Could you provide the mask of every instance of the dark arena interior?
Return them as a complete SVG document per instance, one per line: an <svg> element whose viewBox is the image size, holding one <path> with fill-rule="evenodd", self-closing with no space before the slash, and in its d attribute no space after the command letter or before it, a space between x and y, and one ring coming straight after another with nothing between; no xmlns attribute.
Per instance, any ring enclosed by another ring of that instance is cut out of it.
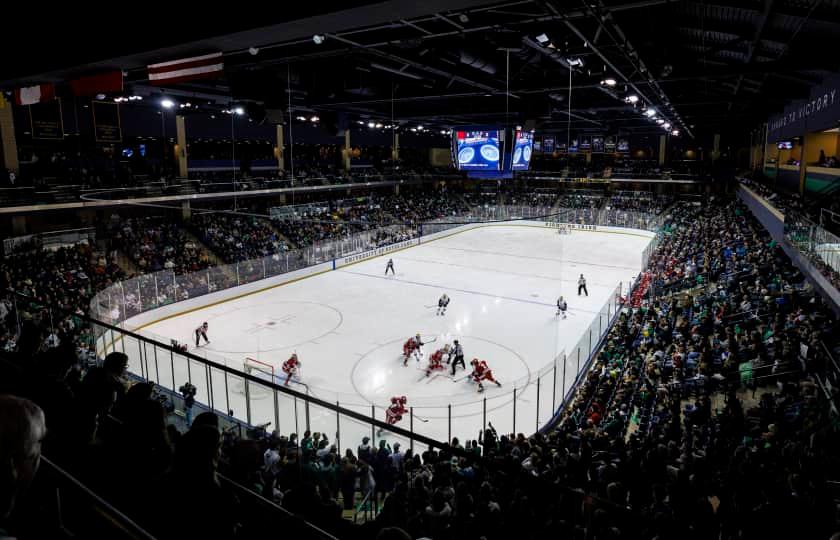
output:
<svg viewBox="0 0 840 540"><path fill-rule="evenodd" d="M589 540L840 540L840 73L838 0L388 0L288 5L80 5L3 7L0 72L0 539Z"/></svg>

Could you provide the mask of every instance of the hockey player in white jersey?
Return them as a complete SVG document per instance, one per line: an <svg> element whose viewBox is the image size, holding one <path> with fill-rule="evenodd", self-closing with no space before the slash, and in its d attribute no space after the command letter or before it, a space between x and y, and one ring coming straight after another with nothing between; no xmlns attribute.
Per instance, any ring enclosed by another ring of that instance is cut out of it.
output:
<svg viewBox="0 0 840 540"><path fill-rule="evenodd" d="M445 292L440 298L438 304L437 315L441 316L445 315L445 313L450 301L450 299Z"/></svg>
<svg viewBox="0 0 840 540"><path fill-rule="evenodd" d="M556 316L560 316L564 319L566 319L567 306L567 302L564 300L563 296L560 296L557 301L557 309Z"/></svg>

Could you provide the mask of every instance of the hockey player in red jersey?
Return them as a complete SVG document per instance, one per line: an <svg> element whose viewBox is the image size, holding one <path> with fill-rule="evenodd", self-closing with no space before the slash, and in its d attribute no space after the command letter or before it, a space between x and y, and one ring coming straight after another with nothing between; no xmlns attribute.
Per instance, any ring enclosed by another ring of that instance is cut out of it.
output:
<svg viewBox="0 0 840 540"><path fill-rule="evenodd" d="M501 387L501 383L495 379L486 361L475 358L470 362L473 368L471 376L474 382L478 383L478 391L483 392L484 390L483 381L487 381L494 382L497 386Z"/></svg>
<svg viewBox="0 0 840 540"><path fill-rule="evenodd" d="M412 354L413 354L418 362L423 353L421 348L424 344L419 333L414 337L408 339L403 346L404 366L408 364L407 363Z"/></svg>
<svg viewBox="0 0 840 540"><path fill-rule="evenodd" d="M394 425L401 420L403 415L407 412L407 400L406 396L395 396L391 398L391 405L385 410L386 421L390 425ZM381 436L382 432L382 429L378 430L377 436Z"/></svg>
<svg viewBox="0 0 840 540"><path fill-rule="evenodd" d="M300 362L296 353L293 353L291 357L282 364L281 369L287 376L284 384L288 387L291 378L297 374L302 363Z"/></svg>
<svg viewBox="0 0 840 540"><path fill-rule="evenodd" d="M443 363L445 358L448 359L450 352L449 344L445 344L443 348L436 350L429 358L429 363L427 367L426 374L427 377L431 375L432 371L445 369Z"/></svg>

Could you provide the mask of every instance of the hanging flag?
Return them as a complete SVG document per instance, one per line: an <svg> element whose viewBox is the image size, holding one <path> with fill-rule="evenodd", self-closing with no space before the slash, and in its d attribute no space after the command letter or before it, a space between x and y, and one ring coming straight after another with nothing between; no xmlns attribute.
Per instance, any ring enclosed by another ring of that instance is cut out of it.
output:
<svg viewBox="0 0 840 540"><path fill-rule="evenodd" d="M148 70L149 81L155 85L165 85L203 78L210 78L219 76L223 71L224 66L222 52L215 53L154 64L147 66Z"/></svg>
<svg viewBox="0 0 840 540"><path fill-rule="evenodd" d="M55 87L53 83L48 83L34 86L19 88L14 91L15 95L15 103L19 105L30 105L49 100L55 98Z"/></svg>
<svg viewBox="0 0 840 540"><path fill-rule="evenodd" d="M101 93L121 93L123 90L123 75L121 69L95 75L81 77L68 81L74 96L94 96Z"/></svg>

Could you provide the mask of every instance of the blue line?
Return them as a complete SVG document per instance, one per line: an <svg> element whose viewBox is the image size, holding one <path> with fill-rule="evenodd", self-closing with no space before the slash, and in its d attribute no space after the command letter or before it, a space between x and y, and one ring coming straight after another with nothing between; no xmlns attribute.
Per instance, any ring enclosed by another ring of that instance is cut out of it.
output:
<svg viewBox="0 0 840 540"><path fill-rule="evenodd" d="M389 281L398 281L398 282L433 288L441 289L494 298L499 298L511 301L537 305L554 307L555 303L547 303L487 293L479 291L475 291L431 284L407 280L392 278L387 278L383 276L369 274L340 269L339 272L372 278L385 279ZM574 310L589 313L597 313L594 311L580 309Z"/></svg>

